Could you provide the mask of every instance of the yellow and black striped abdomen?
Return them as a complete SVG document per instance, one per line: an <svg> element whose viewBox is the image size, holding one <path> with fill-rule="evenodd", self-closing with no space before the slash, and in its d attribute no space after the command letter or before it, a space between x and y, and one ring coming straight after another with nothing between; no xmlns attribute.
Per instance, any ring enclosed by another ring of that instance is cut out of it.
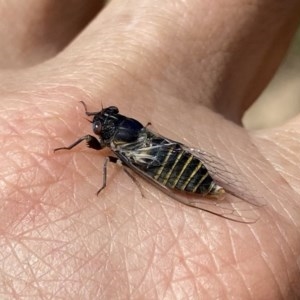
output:
<svg viewBox="0 0 300 300"><path fill-rule="evenodd" d="M217 186L212 179L203 163L196 157L192 154L182 149L179 144L174 144L169 147L168 150L162 148L163 151L159 150L155 153L151 153L156 156L156 164L152 165L149 165L146 172L150 176L161 184L169 188L192 193L205 194L214 194L215 190Z"/></svg>

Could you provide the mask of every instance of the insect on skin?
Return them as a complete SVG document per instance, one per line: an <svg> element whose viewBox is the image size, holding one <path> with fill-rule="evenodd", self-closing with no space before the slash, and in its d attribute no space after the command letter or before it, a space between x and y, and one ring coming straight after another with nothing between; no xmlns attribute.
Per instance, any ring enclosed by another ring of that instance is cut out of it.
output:
<svg viewBox="0 0 300 300"><path fill-rule="evenodd" d="M86 141L88 147L96 150L100 150L107 147L111 149L115 156L108 156L104 162L103 171L103 180L102 185L98 191L97 195L106 187L107 167L107 162L119 163L145 178L149 180L168 194L173 198L189 206L195 207L226 218L235 221L248 223L252 223L257 219L251 215L244 218L240 211L250 212L252 210L246 206L241 211L234 205L225 201L223 207L222 205L225 194L225 189L214 180L213 177L228 186L233 186L231 193L235 195L243 194L242 188L237 184L238 180L226 179L229 173L224 166L216 161L215 157L196 149L190 148L180 143L164 137L150 130L148 126L144 126L138 121L120 114L118 108L114 106L103 108L97 112L88 112L85 102L81 101L84 107L87 116L93 116L92 125L93 131L98 138L91 135L85 135L67 147L62 147L54 149L55 152L61 150L69 150L73 148L83 141ZM253 201L246 200L242 203L249 203L255 206L260 204Z"/></svg>

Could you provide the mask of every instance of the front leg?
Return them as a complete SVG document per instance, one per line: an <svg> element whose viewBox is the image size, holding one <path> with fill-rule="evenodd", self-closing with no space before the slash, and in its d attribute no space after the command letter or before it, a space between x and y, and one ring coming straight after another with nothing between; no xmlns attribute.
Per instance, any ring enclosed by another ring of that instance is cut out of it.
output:
<svg viewBox="0 0 300 300"><path fill-rule="evenodd" d="M111 156L107 156L105 159L105 161L103 167L103 177L102 184L101 188L97 191L96 195L98 196L101 191L106 187L107 175L107 166L108 162L116 163L120 162L122 163L118 158Z"/></svg>
<svg viewBox="0 0 300 300"><path fill-rule="evenodd" d="M87 135L80 138L76 141L70 145L66 147L62 147L56 148L55 147L54 152L61 150L70 150L79 144L83 141L86 141L88 147L97 150L101 150L103 147L99 141L98 139L93 136L89 135Z"/></svg>

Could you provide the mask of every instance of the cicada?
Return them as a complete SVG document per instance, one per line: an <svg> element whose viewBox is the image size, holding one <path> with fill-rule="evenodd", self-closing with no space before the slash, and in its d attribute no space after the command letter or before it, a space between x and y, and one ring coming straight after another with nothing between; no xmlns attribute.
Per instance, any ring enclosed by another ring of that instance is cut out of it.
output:
<svg viewBox="0 0 300 300"><path fill-rule="evenodd" d="M95 112L88 112L85 102L81 101L85 109L85 115L94 117L91 122L94 133L98 138L89 134L81 137L69 146L54 149L54 151L63 150L70 150L82 142L86 142L88 147L99 150L109 147L115 156L107 156L103 166L103 181L97 195L106 187L107 179L107 162L121 163L123 166L153 183L173 198L188 206L194 207L231 220L248 223L256 222L257 217L252 212L255 207L260 206L260 202L252 195L245 191L245 185L238 179L238 175L227 170L226 164L216 157L205 152L187 146L181 143L157 134L149 128L149 123L145 126L135 119L120 114L117 106L110 106ZM226 199L226 193L232 194L235 198Z"/></svg>

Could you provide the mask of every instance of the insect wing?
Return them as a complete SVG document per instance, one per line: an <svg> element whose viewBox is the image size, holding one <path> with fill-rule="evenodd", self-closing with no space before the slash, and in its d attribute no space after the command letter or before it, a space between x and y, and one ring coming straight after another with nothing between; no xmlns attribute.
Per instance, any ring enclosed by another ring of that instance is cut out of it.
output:
<svg viewBox="0 0 300 300"><path fill-rule="evenodd" d="M207 152L181 145L184 150L190 153L195 156L204 163L210 174L216 183L224 188L226 192L238 198L240 198L244 201L254 206L259 207L265 205L264 198L256 193L255 190L251 189L251 186L247 179L239 172L234 167L229 165L220 158Z"/></svg>
<svg viewBox="0 0 300 300"><path fill-rule="evenodd" d="M215 215L220 216L235 221L245 223L254 223L259 217L256 206L250 201L245 201L237 196L227 195L223 199L207 198L199 194L180 192L167 187L149 175L145 168L145 165L151 166L151 169L155 168L158 169L162 167L171 168L170 162L159 163L159 161L155 155L146 158L149 159L143 163L138 164L132 162L132 159L127 155L126 151L115 151L116 155L121 159L126 166L142 177L156 186L170 197L188 206L206 211ZM197 157L206 165L211 163L211 166L207 166L209 171L213 177L220 177L219 182L228 185L234 184L235 186L230 188L234 191L235 195L238 195L239 190L242 189L241 183L237 183L233 175L228 180L227 175L231 173L226 169L225 165L219 164L219 161L214 156L198 151L189 148L172 140L164 138L165 143L160 145L154 145L155 153L159 153L159 156L163 157L182 150L190 152ZM142 157L145 150L145 148L135 149L136 157ZM174 148L175 144L181 146ZM240 190L240 193L245 194L242 190ZM150 149L147 146L147 151Z"/></svg>
<svg viewBox="0 0 300 300"><path fill-rule="evenodd" d="M194 148L189 147L183 144L170 139L168 139L158 134L151 130L147 129L152 135L161 137L167 141L167 145L178 144L182 148L175 151L181 151L181 149L195 156L204 164L210 175L214 180L215 182L226 190L226 192L238 198L240 198L254 206L260 207L265 205L265 199L261 195L257 194L255 190L251 188L251 185L244 175L242 175L242 172L233 166L228 164L220 158L208 152L204 151ZM169 151L167 146L166 151Z"/></svg>

